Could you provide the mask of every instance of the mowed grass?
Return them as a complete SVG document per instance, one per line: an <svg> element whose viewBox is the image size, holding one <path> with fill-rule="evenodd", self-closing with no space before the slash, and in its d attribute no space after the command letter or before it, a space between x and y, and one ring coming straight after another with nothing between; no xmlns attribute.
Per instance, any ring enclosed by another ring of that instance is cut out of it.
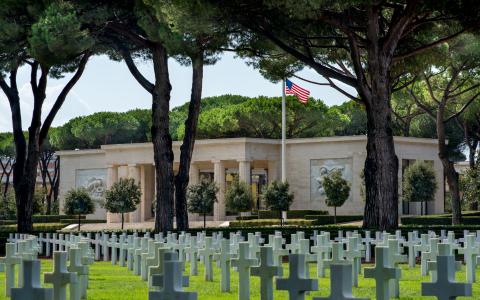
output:
<svg viewBox="0 0 480 300"><path fill-rule="evenodd" d="M113 266L108 262L97 262L90 267L89 286L86 298L97 300L148 300L148 288L146 283L125 268L117 265ZM238 299L237 293L238 289L238 274L232 270L231 275L231 293L220 293L220 270L214 265L214 282L207 282L203 280L203 265L199 263L199 276L190 276L190 286L184 290L198 291L198 298L202 300ZM402 265L402 279L400 283L400 299L437 299L433 297L421 297L421 282L431 281L429 276L420 276L420 267L410 270L406 265ZM358 297L368 297L375 300L375 282L371 279L365 279L360 275L358 288L353 289L354 295ZM330 292L330 284L327 271L327 278L319 278L319 291L312 292L307 296L307 300L315 296L328 296ZM251 299L260 299L260 286L258 277L251 277L250 287ZM473 288L473 297L460 297L456 299L480 299L480 283L474 283ZM0 272L0 300L6 299L4 282L5 274ZM41 260L42 266L42 273L52 270L52 260ZM283 291L275 291L275 299L288 299L288 294ZM465 271L464 266L461 271L457 273L457 281L463 282L465 278ZM316 266L311 263L310 270L311 277L316 277ZM288 264L284 264L284 276L288 276ZM188 274L188 264L184 274ZM372 265L362 265L363 269ZM480 272L477 272L477 278L480 278ZM43 282L43 275L41 281Z"/></svg>

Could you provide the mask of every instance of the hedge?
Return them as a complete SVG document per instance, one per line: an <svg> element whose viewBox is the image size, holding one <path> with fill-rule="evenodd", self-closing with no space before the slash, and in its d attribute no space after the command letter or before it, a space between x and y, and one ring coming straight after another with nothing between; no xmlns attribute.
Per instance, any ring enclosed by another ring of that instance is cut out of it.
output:
<svg viewBox="0 0 480 300"><path fill-rule="evenodd" d="M280 226L280 220L278 219L259 219L255 220L234 221L230 221L230 227L261 227L259 228L266 226ZM312 220L298 219L289 219L284 224L288 226L309 226L314 225L314 221Z"/></svg>
<svg viewBox="0 0 480 300"><path fill-rule="evenodd" d="M402 225L451 225L452 221L452 218L447 216L438 216L434 215L430 216L426 215L428 216L401 217L401 221ZM462 224L467 225L480 225L480 216L472 216L468 215L463 217L462 218Z"/></svg>
<svg viewBox="0 0 480 300"><path fill-rule="evenodd" d="M78 216L60 215L33 215L32 218L32 222L37 223L59 223L61 219L78 219ZM0 220L3 221L15 221L16 224L16 219L9 219L7 220ZM82 215L80 219L86 219L86 216Z"/></svg>
<svg viewBox="0 0 480 300"><path fill-rule="evenodd" d="M81 224L85 224L102 223L106 223L106 220L88 219L82 219L81 222ZM60 223L65 224L78 224L78 218L76 219L62 219L61 218Z"/></svg>
<svg viewBox="0 0 480 300"><path fill-rule="evenodd" d="M17 221L15 220L0 220L0 225L8 225L17 224Z"/></svg>
<svg viewBox="0 0 480 300"><path fill-rule="evenodd" d="M328 215L328 211L316 210L290 210L288 211L287 212L287 219L304 219L306 215L318 215L316 216L324 215ZM258 213L258 218L261 219L279 219L280 217L280 212L276 211L268 210L259 210Z"/></svg>
<svg viewBox="0 0 480 300"><path fill-rule="evenodd" d="M65 227L65 224L59 223L37 223L33 224L33 233L50 232L54 232L61 229ZM16 224L12 225L4 225L0 226L0 232L2 232L15 233L17 228Z"/></svg>
<svg viewBox="0 0 480 300"><path fill-rule="evenodd" d="M334 224L334 216L330 216L328 215L324 216L312 215L308 215L304 217L309 220L314 220L314 224L317 225L321 225ZM345 223L349 222L362 221L363 219L363 215L337 215L337 223Z"/></svg>

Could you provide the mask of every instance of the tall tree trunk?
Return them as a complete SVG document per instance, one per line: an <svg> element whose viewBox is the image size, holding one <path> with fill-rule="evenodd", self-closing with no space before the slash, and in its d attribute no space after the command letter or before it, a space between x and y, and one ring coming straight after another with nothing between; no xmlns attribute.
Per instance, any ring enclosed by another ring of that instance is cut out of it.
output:
<svg viewBox="0 0 480 300"><path fill-rule="evenodd" d="M461 203L459 183L459 177L454 167L454 163L449 159L447 151L446 143L445 124L444 120L445 108L445 104L442 100L438 108L436 119L436 126L438 142L438 154L439 158L442 163L449 188L451 196L452 218L452 224L454 225L461 224L462 215L461 214Z"/></svg>
<svg viewBox="0 0 480 300"><path fill-rule="evenodd" d="M192 88L187 120L185 122L185 131L182 145L180 149L180 158L179 171L175 178L175 200L176 222L178 230L185 230L189 228L186 193L189 180L189 173L192 155L194 147L199 115L200 111L202 91L203 73L203 53L201 53L197 56L192 58Z"/></svg>
<svg viewBox="0 0 480 300"><path fill-rule="evenodd" d="M173 209L173 190L174 186L173 181L174 176L173 167L173 163L174 155L172 149L172 140L169 131L169 108L171 85L170 85L168 69L168 59L166 51L162 46L158 44L152 47L152 55L155 77L155 84L152 96L152 126L151 130L154 155L156 178L156 205L155 232L165 232L173 229L173 218L174 214Z"/></svg>
<svg viewBox="0 0 480 300"><path fill-rule="evenodd" d="M469 165L470 169L474 170L476 166L476 162L475 158L476 154L476 150L478 146L478 140L476 140L472 143L471 143L468 141L467 141L469 149ZM478 201L476 198L475 201L471 202L469 206L470 209L475 211L478 210Z"/></svg>
<svg viewBox="0 0 480 300"><path fill-rule="evenodd" d="M391 127L391 118L390 95L388 79L386 68L379 68L383 70L383 75L380 73L370 72L377 75L372 80L372 89L369 99L365 99L366 110L367 114L367 157L365 163L365 172L366 200L363 226L367 228L375 228L381 230L392 229L398 227L398 159L395 153L393 134Z"/></svg>

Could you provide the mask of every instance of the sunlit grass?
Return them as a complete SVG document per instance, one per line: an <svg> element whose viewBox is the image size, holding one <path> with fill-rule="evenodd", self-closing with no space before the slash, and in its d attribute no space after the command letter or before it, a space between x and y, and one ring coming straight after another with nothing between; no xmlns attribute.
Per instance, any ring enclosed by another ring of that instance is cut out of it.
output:
<svg viewBox="0 0 480 300"><path fill-rule="evenodd" d="M147 283L143 281L125 268L118 266L113 266L108 262L96 262L90 269L88 299L103 300L144 300L148 299L148 290ZM220 270L214 266L214 282L205 282L203 279L203 265L199 263L199 276L190 277L190 286L185 290L192 291L197 291L199 299L215 300L226 299L238 299L237 293L238 289L238 274L232 270L231 275L231 287L232 291L229 293L220 293ZM421 277L419 265L411 271L406 265L402 265L402 279L400 283L400 299L436 299L432 297L420 297L421 285L421 281L425 282L430 280L429 276ZM354 295L358 297L369 297L375 300L375 282L371 279L365 279L360 275L359 288L354 288ZM330 283L328 278L319 278L319 291L311 292L306 299L310 299L314 296L328 296ZM251 290L251 299L260 299L260 292L259 279L255 277L251 277L250 292ZM5 277L5 273L0 273L0 300L6 299L4 283ZM480 299L480 284L477 283L473 285L474 294L472 298L465 297L460 299ZM42 272L50 271L52 268L52 260L42 260ZM288 299L287 293L283 291L275 291L275 299ZM463 282L465 278L464 267L457 275L457 280ZM310 267L310 272L311 276L315 276L317 272L313 263ZM284 275L288 276L288 264L284 264ZM480 278L480 272L477 272L477 278ZM188 264L186 267L186 273L188 273ZM43 275L41 279L43 283Z"/></svg>

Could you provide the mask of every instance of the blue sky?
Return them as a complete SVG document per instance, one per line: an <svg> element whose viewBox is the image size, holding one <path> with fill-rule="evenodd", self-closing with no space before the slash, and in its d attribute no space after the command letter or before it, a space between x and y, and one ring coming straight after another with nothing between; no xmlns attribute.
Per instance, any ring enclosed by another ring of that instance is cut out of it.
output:
<svg viewBox="0 0 480 300"><path fill-rule="evenodd" d="M99 111L117 111L121 112L136 108L149 108L151 102L149 94L142 89L133 78L124 64L120 62L113 62L104 56L92 58L88 64L83 76L74 88L56 118L53 125L58 126L77 116L87 115ZM281 83L274 84L262 77L258 71L247 65L240 58L235 58L233 54L227 53L216 65L205 67L203 97L227 94L236 94L248 96L281 96ZM187 102L190 94L191 72L189 67L182 66L172 59L169 61L170 79L173 87L172 93L171 108ZM31 117L32 99L29 81L29 69L24 68L19 71L18 84L22 101L22 122L26 131ZM310 90L313 97L322 99L329 105L339 104L347 100L344 96L329 87L305 83L293 77L292 81ZM47 90L47 97L43 114L44 117L69 77L63 79L55 80L50 79ZM11 116L7 101L4 94L0 92L0 131L11 131ZM317 73L308 68L298 73L302 77L317 81L324 81ZM140 68L147 78L152 78L153 71L148 63L140 63Z"/></svg>

